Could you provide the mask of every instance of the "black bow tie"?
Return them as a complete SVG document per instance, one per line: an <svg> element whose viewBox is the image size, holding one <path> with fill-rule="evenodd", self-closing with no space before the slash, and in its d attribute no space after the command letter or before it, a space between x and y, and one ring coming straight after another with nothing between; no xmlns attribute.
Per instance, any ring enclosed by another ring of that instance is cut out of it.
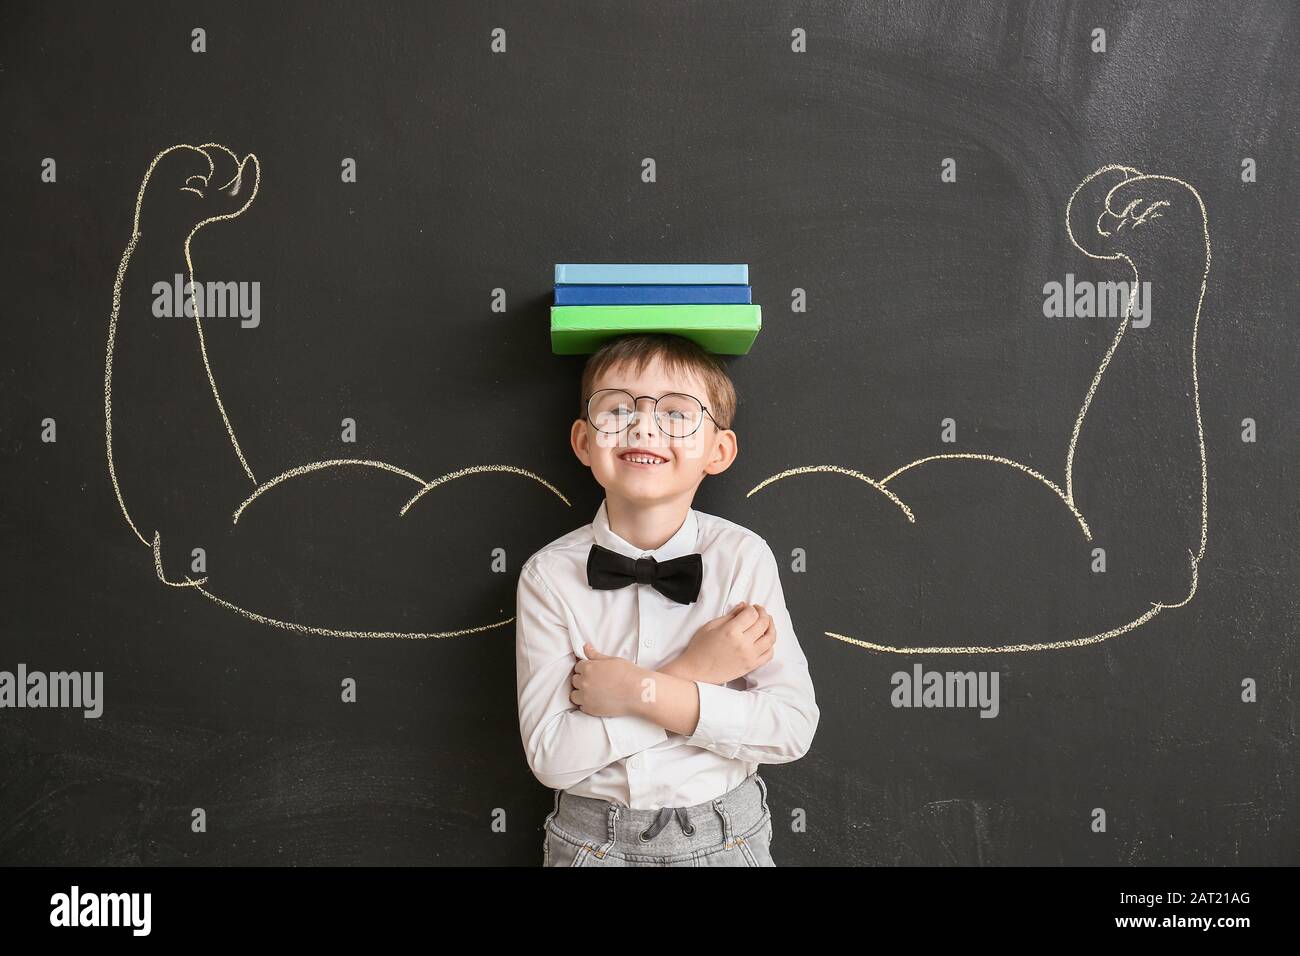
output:
<svg viewBox="0 0 1300 956"><path fill-rule="evenodd" d="M588 583L592 588L606 590L617 589L633 583L648 584L677 603L692 604L698 597L702 576L702 554L694 553L661 562L652 557L633 558L593 543L587 562Z"/></svg>

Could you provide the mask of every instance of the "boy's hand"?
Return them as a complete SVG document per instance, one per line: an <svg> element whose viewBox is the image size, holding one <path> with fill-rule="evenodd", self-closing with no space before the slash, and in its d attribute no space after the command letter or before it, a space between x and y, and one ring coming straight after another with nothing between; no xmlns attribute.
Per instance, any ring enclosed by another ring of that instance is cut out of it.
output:
<svg viewBox="0 0 1300 956"><path fill-rule="evenodd" d="M747 674L770 661L773 655L776 633L773 621L761 605L751 605L743 602L730 612L703 625L693 636L687 649L672 662L672 673L722 685Z"/></svg>
<svg viewBox="0 0 1300 956"><path fill-rule="evenodd" d="M571 677L572 689L569 699L584 712L596 716L622 716L634 712L636 702L642 691L642 681L653 676L651 672L629 660L600 653L589 642L583 645L589 660L578 660Z"/></svg>

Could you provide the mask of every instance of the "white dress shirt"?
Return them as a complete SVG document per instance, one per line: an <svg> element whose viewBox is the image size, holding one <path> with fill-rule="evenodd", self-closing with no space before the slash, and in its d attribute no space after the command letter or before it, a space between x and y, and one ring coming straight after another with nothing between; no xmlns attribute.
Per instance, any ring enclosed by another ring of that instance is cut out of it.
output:
<svg viewBox="0 0 1300 956"><path fill-rule="evenodd" d="M688 806L716 798L741 783L758 765L791 762L807 753L820 718L810 674L785 603L776 558L763 537L724 518L689 509L681 528L658 550L642 551L612 532L603 500L592 523L562 536L527 558L518 581L516 649L518 704L522 740L530 768L544 786L640 809ZM697 680L701 716L691 736L672 733L641 716L602 717L586 714L570 701L572 672L587 640L603 654L622 657L654 671L675 658L703 624L730 611L740 600L761 605L771 616L777 633L772 660L724 686ZM699 598L690 605L675 602L647 584L634 583L612 590L593 589L586 580L587 559L593 543L634 558L650 556L661 562L694 552L701 553L703 568Z"/></svg>

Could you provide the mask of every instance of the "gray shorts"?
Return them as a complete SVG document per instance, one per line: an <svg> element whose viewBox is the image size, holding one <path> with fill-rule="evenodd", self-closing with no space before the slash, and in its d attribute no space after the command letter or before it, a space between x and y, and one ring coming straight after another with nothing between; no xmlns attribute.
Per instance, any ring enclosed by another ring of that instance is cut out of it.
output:
<svg viewBox="0 0 1300 956"><path fill-rule="evenodd" d="M757 772L752 774L736 787L717 798L688 807L638 810L601 800L555 790L555 806L544 822L544 866L775 866L770 849L774 829L765 784Z"/></svg>

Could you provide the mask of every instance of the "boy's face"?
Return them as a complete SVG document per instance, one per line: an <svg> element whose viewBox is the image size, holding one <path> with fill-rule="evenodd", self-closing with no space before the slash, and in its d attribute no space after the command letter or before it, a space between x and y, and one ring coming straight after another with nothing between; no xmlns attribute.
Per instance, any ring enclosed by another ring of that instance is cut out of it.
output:
<svg viewBox="0 0 1300 956"><path fill-rule="evenodd" d="M573 450L607 493L644 505L684 498L690 500L706 474L717 474L727 469L738 454L735 431L719 429L706 412L696 432L683 438L663 433L654 417L654 399L674 392L696 397L705 407L711 403L703 385L694 375L670 374L656 358L639 374L633 374L627 365L609 369L592 385L592 394L603 389L622 389L639 398L635 406L636 414L627 428L617 434L600 431L586 417L575 420L570 434ZM640 464L627 459L638 450L657 460L658 464ZM679 421L681 415L666 401L660 405L660 414Z"/></svg>

